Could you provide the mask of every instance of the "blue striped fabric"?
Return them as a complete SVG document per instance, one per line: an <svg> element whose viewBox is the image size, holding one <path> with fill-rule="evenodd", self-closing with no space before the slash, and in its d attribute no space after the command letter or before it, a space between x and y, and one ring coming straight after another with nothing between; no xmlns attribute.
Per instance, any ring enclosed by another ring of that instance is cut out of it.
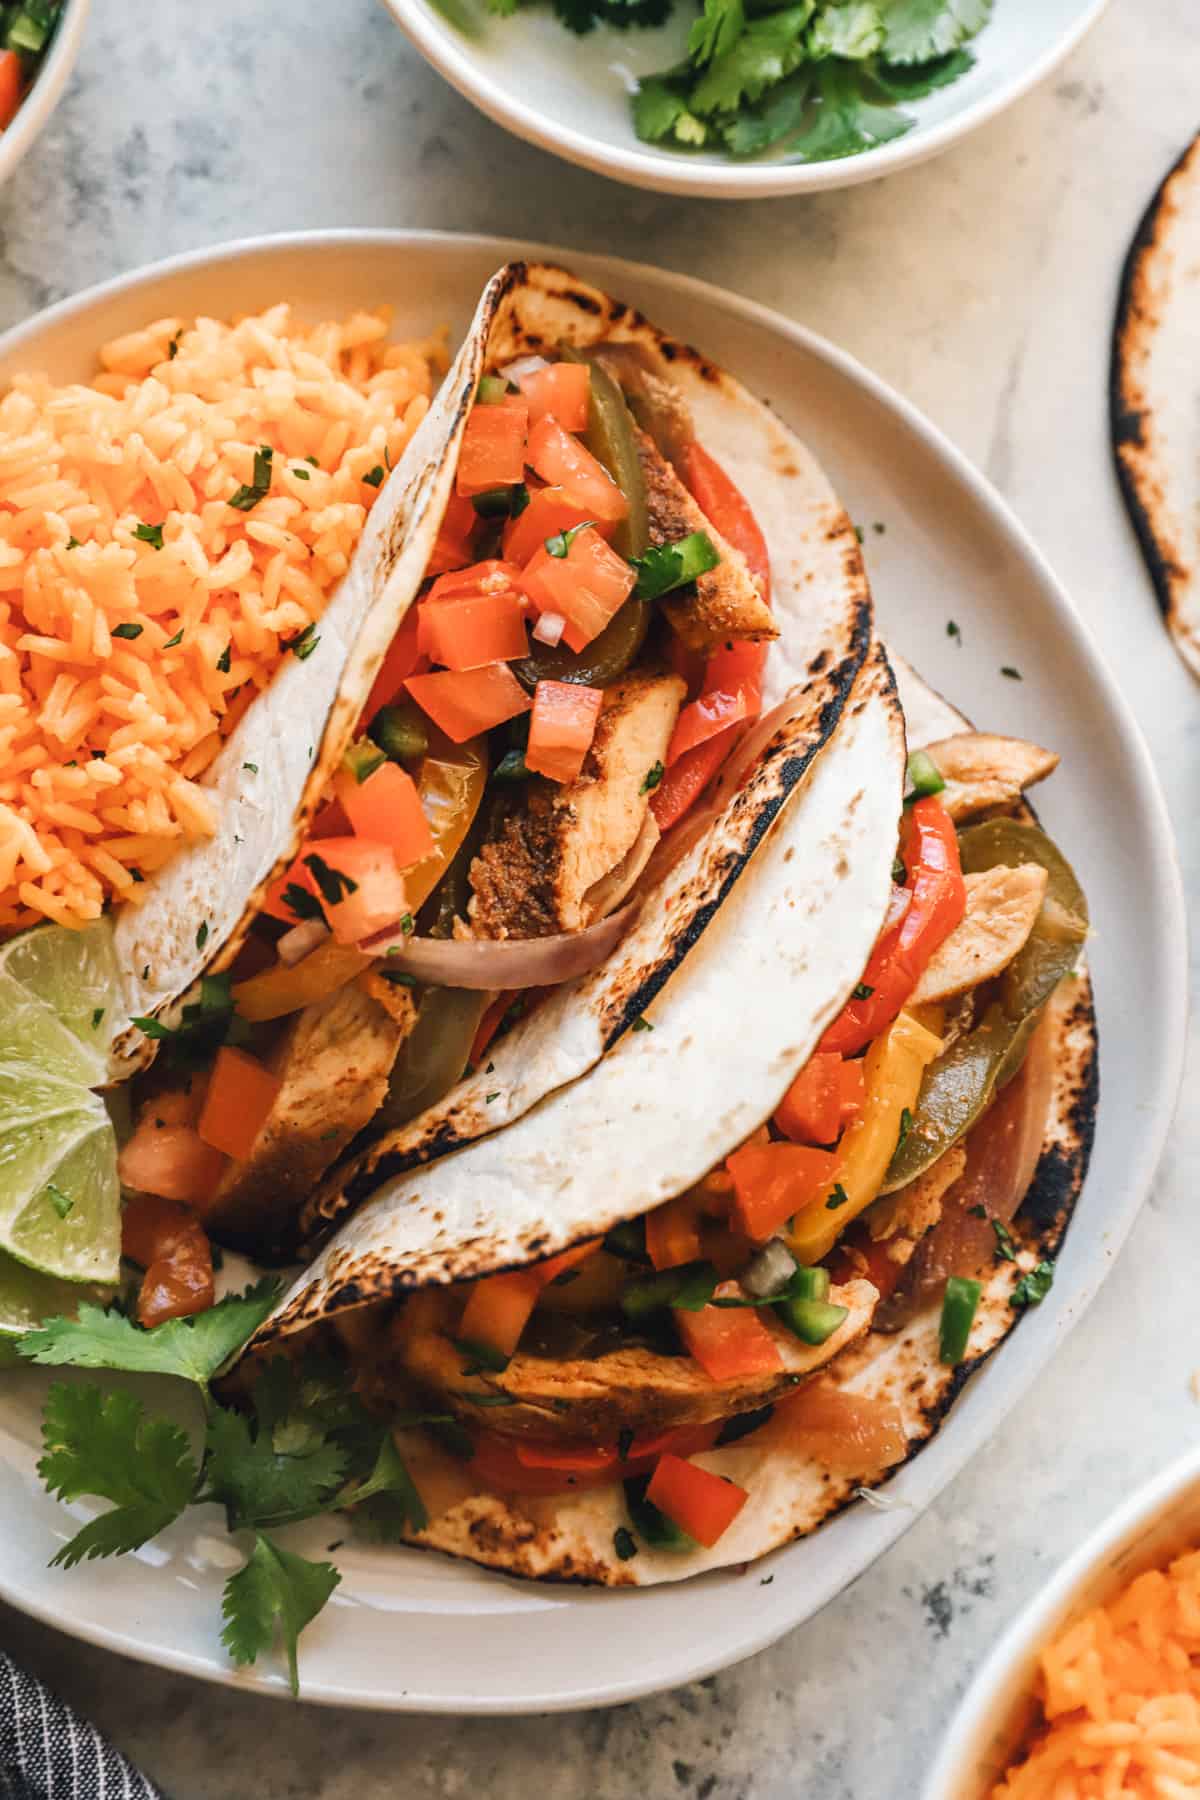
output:
<svg viewBox="0 0 1200 1800"><path fill-rule="evenodd" d="M57 1696L0 1652L0 1800L166 1800L159 1789L124 1759L92 1725L69 1709Z"/></svg>

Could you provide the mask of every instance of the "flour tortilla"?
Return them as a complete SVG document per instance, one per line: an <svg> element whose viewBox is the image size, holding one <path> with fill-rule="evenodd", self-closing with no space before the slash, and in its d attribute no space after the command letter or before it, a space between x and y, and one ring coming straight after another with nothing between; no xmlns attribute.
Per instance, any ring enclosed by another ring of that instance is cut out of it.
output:
<svg viewBox="0 0 1200 1800"><path fill-rule="evenodd" d="M1196 138L1169 173L1140 223L1125 265L1113 344L1111 422L1118 474L1165 620L1179 653L1194 675L1200 676L1200 137Z"/></svg>
<svg viewBox="0 0 1200 1800"><path fill-rule="evenodd" d="M251 1347L260 1352L349 1307L429 1283L462 1279L558 1251L683 1190L768 1116L861 974L889 883L902 745L881 658L864 671L837 735L761 851L757 875L732 900L684 977L669 984L653 1014L655 1032L631 1037L584 1080L549 1100L498 1140L485 1141L380 1192L297 1283ZM863 1485L790 1450L756 1445L752 1437L693 1459L747 1488L750 1499L714 1548L677 1556L642 1544L630 1561L617 1557L613 1533L628 1522L619 1486L545 1499L475 1495L457 1503L408 1541L524 1577L645 1587L751 1561L814 1529L852 1501ZM912 1456L934 1435L964 1382L1024 1315L1009 1302L1020 1273L1057 1252L1087 1171L1097 1094L1095 1021L1086 971L1061 986L1047 1013L1055 1075L1041 1158L1014 1226L1021 1262L1000 1262L986 1278L967 1361L952 1370L939 1361L936 1301L892 1336L871 1332L834 1364L836 1383L852 1393L890 1400L899 1407ZM968 727L962 716L899 664L911 749ZM841 847L852 865L844 879L830 878Z"/></svg>
<svg viewBox="0 0 1200 1800"><path fill-rule="evenodd" d="M645 904L640 921L607 963L580 980L560 987L492 1048L486 1068L467 1078L416 1120L380 1138L355 1160L338 1168L304 1211L300 1236L309 1246L383 1181L516 1121L547 1094L576 1079L607 1054L649 1005L730 893L759 841L836 725L869 643L871 611L868 586L855 530L810 452L765 405L699 353L667 337L634 311L556 267L515 264L495 279L496 303L481 310L476 326L482 340L477 367L502 368L521 355L553 351L564 342L584 349L605 342L636 344L683 395L697 434L749 499L771 552L772 609L780 634L768 656L763 701L779 728L767 743L759 733L756 766L739 765L742 790L735 795L727 782L719 794L725 810Z"/></svg>

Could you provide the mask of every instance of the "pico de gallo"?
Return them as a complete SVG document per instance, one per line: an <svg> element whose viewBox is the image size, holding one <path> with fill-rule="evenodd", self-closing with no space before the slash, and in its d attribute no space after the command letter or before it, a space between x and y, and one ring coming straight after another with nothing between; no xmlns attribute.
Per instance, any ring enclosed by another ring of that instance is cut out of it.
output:
<svg viewBox="0 0 1200 1800"><path fill-rule="evenodd" d="M846 1477L874 1478L906 1456L909 1437L898 1401L838 1386L836 1360L870 1330L896 1331L919 1309L940 1301L940 1360L963 1362L987 1272L1001 1260L1014 1263L1013 1306L1040 1300L1053 1270L1021 1245L1016 1217L1042 1149L1054 1070L1049 1004L1074 969L1088 928L1086 900L1067 861L1021 807L1021 789L1050 772L1058 759L1028 743L966 732L911 755L890 909L861 979L764 1126L679 1197L546 1261L353 1313L333 1322L367 1401L399 1419L404 1455L432 1513L471 1492L540 1497L623 1483L627 1521L617 1533L617 1555L635 1555L638 1544L683 1551L716 1545L747 1502L750 1492L694 1459L730 1443L797 1452Z"/></svg>
<svg viewBox="0 0 1200 1800"><path fill-rule="evenodd" d="M25 0L20 4L0 5L0 131L6 130L11 124L39 72L63 8L63 0Z"/></svg>
<svg viewBox="0 0 1200 1800"><path fill-rule="evenodd" d="M678 397L666 409L635 356L606 348L586 357L565 348L556 358L532 356L482 378L464 428L449 501L419 591L383 661L350 744L298 855L269 892L251 937L228 974L206 977L177 1025L135 1020L162 1050L136 1094L136 1126L121 1155L129 1252L147 1271L138 1315L146 1325L198 1309L211 1297L210 1233L262 1253L331 1166L366 1131L392 1130L436 1102L543 991L604 961L629 925L637 885L661 839L683 820L761 708L763 667L773 637L768 550L747 499L694 434ZM301 659L316 650L317 634L291 647Z"/></svg>

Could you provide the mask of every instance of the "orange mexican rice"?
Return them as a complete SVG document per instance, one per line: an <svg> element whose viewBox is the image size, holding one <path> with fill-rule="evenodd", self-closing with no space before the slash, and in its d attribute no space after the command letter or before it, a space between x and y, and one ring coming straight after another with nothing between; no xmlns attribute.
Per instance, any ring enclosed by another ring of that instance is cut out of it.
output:
<svg viewBox="0 0 1200 1800"><path fill-rule="evenodd" d="M1200 1794L1200 1550L1181 1556L1165 1570L1141 1574L1112 1601L1071 1625L1042 1652L1039 1699L1045 1723L1026 1761L1012 1768L993 1792L993 1800L1136 1800Z"/></svg>
<svg viewBox="0 0 1200 1800"><path fill-rule="evenodd" d="M282 304L233 324L165 318L103 347L92 382L58 388L38 374L18 376L0 403L0 934L46 917L71 925L96 917L109 899L137 899L139 882L185 842L214 830L202 776L229 730L294 642L318 618L347 565L387 467L394 464L427 408L444 357L441 342L389 344L386 313L358 313L341 322L301 325Z"/></svg>

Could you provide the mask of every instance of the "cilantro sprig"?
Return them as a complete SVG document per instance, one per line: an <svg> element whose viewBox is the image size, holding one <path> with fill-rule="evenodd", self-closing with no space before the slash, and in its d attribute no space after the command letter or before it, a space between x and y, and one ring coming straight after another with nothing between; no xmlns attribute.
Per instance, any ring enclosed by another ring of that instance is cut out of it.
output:
<svg viewBox="0 0 1200 1800"><path fill-rule="evenodd" d="M637 137L676 150L722 150L738 160L772 149L787 162L817 162L860 154L906 133L916 121L902 107L963 77L975 64L967 45L987 24L993 0L801 0L773 9L751 0L703 0L702 12L690 28L686 59L673 68L641 78L631 104ZM555 13L568 29L583 34L599 23L622 26L662 23L671 0L552 0ZM500 17L514 14L521 0L486 0L489 10Z"/></svg>
<svg viewBox="0 0 1200 1800"><path fill-rule="evenodd" d="M49 1493L69 1503L89 1496L111 1503L59 1549L52 1562L67 1569L85 1560L136 1551L196 1504L216 1503L224 1509L228 1530L251 1537L244 1565L224 1584L222 1640L236 1664L251 1663L282 1639L293 1693L298 1691L297 1641L341 1581L333 1564L305 1558L275 1542L271 1532L332 1509L350 1509L360 1530L389 1541L428 1522L424 1507L386 1425L372 1417L346 1386L336 1365L312 1357L300 1364L278 1358L259 1373L248 1408L234 1408L215 1398L211 1384L273 1309L280 1285L266 1279L200 1314L143 1330L119 1311L82 1303L76 1318L54 1318L19 1341L20 1354L37 1365L176 1376L200 1394L204 1429L194 1435L170 1418L149 1413L136 1395L118 1386L53 1384L46 1399L39 1473Z"/></svg>

